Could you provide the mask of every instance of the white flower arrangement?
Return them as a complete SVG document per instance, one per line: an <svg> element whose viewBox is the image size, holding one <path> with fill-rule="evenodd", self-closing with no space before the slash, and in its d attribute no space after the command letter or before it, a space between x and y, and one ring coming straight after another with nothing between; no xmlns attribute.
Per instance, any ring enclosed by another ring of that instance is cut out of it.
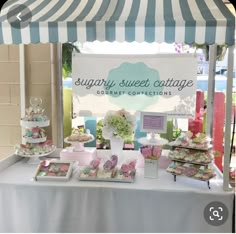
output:
<svg viewBox="0 0 236 234"><path fill-rule="evenodd" d="M116 111L108 111L104 118L103 123L102 134L105 139L110 139L113 137L118 137L125 140L131 137L133 134L136 127L136 118L128 112L123 109L122 110Z"/></svg>

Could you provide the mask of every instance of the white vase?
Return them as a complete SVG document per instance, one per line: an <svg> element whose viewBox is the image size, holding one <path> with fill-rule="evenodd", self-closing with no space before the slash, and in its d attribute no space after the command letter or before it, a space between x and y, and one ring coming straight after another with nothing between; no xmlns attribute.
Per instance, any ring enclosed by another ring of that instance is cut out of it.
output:
<svg viewBox="0 0 236 234"><path fill-rule="evenodd" d="M110 144L111 150L112 155L117 155L118 157L118 161L120 164L123 160L122 159L122 155L124 154L122 154L124 142L124 140L120 138L116 137L112 137L110 140Z"/></svg>

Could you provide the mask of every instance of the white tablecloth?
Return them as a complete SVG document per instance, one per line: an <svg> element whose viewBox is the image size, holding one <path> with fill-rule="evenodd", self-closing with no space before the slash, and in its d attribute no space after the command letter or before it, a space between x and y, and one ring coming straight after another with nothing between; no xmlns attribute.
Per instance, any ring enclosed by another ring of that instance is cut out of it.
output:
<svg viewBox="0 0 236 234"><path fill-rule="evenodd" d="M25 160L21 160L6 168L0 172L0 232L95 232L232 232L232 220L233 202L234 194L231 192L224 192L222 189L222 177L219 175L211 181L211 189L209 190L205 182L197 181L183 177L178 177L176 182L173 181L173 176L169 174L164 170L160 169L157 179L152 179L144 178L143 173L143 169L138 169L135 182L131 184L110 182L82 182L73 177L69 182L37 181L32 180L37 165L27 164ZM204 219L203 211L206 205L213 201L219 201L224 203L227 207L229 211L229 219L222 225L217 227L209 225Z"/></svg>

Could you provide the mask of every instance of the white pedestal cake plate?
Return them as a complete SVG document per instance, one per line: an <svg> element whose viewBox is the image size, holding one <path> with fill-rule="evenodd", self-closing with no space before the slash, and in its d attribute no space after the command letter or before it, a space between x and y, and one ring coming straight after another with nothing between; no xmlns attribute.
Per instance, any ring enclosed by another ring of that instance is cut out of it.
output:
<svg viewBox="0 0 236 234"><path fill-rule="evenodd" d="M86 141L81 142L79 141L69 141L67 136L64 140L65 143L71 144L72 148L73 146L73 151L76 152L81 152L85 151L84 144L87 143L94 141L94 139L95 139L93 135L89 134L87 135L90 136L90 139Z"/></svg>

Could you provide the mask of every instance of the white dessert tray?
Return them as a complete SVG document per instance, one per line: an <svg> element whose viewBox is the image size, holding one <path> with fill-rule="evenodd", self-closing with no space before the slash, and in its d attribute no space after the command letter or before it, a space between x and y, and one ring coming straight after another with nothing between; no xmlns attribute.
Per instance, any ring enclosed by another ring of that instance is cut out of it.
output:
<svg viewBox="0 0 236 234"><path fill-rule="evenodd" d="M20 120L20 125L23 127L29 128L36 127L46 127L50 125L50 121L49 120L43 121L30 121Z"/></svg>
<svg viewBox="0 0 236 234"><path fill-rule="evenodd" d="M51 151L43 154L39 154L35 155L37 154L31 155L26 155L17 153L17 152L16 150L15 154L20 156L23 157L30 157L28 158L41 157L46 156L50 154L56 150L56 146L55 146L51 148L53 148L53 150Z"/></svg>
<svg viewBox="0 0 236 234"><path fill-rule="evenodd" d="M39 138L35 138L24 136L24 139L29 143L41 143L47 141L47 137Z"/></svg>
<svg viewBox="0 0 236 234"><path fill-rule="evenodd" d="M51 166L49 165L52 164L59 164L57 165L64 164L68 164L69 167L67 171L65 176L50 176L46 175L40 176L39 174L42 167L41 162L39 164L36 170L34 177L35 181L68 181L70 178L72 174L73 166L73 162L69 161L53 160L52 159L47 167Z"/></svg>
<svg viewBox="0 0 236 234"><path fill-rule="evenodd" d="M133 183L135 179L136 171L135 169L135 173L131 176L125 179L126 178L117 178L117 174L116 175L116 176L112 178L113 177L108 178L107 176L107 178L103 177L81 177L81 173L83 172L80 172L78 179L81 181L95 181L110 182L114 182L129 183ZM117 171L116 173L119 173L119 169L117 167Z"/></svg>
<svg viewBox="0 0 236 234"><path fill-rule="evenodd" d="M16 150L15 154L22 157L30 158L29 159L28 163L31 164L36 164L40 162L40 159L38 158L42 157L47 156L54 152L56 150L56 146L54 146L51 151L43 154L39 154L27 155L17 153L17 152Z"/></svg>
<svg viewBox="0 0 236 234"><path fill-rule="evenodd" d="M82 181L96 181L100 182L98 181L103 182L114 182L129 183L134 183L135 177L134 177L130 179L125 179L109 178L83 178L79 177L79 180Z"/></svg>

